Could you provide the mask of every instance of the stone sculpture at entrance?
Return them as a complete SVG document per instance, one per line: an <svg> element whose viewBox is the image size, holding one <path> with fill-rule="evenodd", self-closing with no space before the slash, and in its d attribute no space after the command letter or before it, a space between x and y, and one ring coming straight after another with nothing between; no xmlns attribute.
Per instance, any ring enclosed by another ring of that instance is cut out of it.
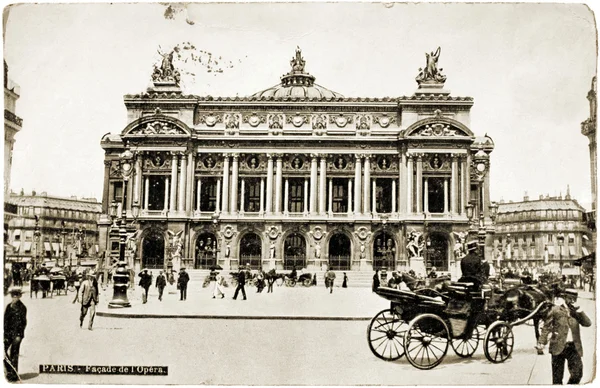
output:
<svg viewBox="0 0 600 388"><path fill-rule="evenodd" d="M424 246L422 239L422 232L417 232L413 229L409 234L407 238L408 242L406 247L409 254L409 258L422 257L422 253Z"/></svg>

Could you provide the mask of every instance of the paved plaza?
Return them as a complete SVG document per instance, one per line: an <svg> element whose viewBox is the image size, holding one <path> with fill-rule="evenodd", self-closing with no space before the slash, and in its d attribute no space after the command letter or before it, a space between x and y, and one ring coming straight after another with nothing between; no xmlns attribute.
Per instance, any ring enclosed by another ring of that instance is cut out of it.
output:
<svg viewBox="0 0 600 388"><path fill-rule="evenodd" d="M550 384L550 355L536 356L534 347L535 341L532 327L525 325L515 328L515 347L512 357L503 364L492 364L485 358L481 346L471 359L461 359L450 349L442 364L432 370L422 371L414 368L403 358L394 362L385 362L375 357L369 349L366 339L368 321L379 311L389 306L389 302L365 288L343 289L339 287L330 295L323 286L307 288L275 287L273 294L256 294L254 288L248 287L248 300L231 300L233 289L227 288L227 297L222 300L211 299L212 287L204 288L191 282L187 301L180 302L177 294L166 294L163 302L158 302L155 288L151 289L149 303L142 305L139 286L131 294L132 308L116 310L105 308L113 293L108 289L101 292L101 300L93 331L78 328L79 304L72 304L73 293L49 299L30 299L28 294L22 298L28 309L28 326L21 350L20 371L26 383L191 384L261 385L445 385ZM112 376L49 374L39 374L39 364L118 365L169 366L169 376ZM583 328L584 356L584 381L591 381L593 368L595 333L593 328ZM595 324L594 301L581 297L580 303ZM141 318L153 314L164 318ZM140 319L129 319L136 314ZM102 314L118 314L109 317Z"/></svg>

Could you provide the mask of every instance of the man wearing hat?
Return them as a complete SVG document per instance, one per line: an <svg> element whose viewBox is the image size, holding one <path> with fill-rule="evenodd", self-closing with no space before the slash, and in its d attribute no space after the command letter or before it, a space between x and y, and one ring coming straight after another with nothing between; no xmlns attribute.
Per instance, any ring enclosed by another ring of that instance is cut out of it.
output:
<svg viewBox="0 0 600 388"><path fill-rule="evenodd" d="M22 289L14 287L9 291L12 300L7 306L4 315L4 339L5 363L9 363L8 368L6 364L5 367L7 381L14 382L19 380L18 371L18 360L21 343L24 336L24 331L27 324L27 309L20 299L22 295Z"/></svg>
<svg viewBox="0 0 600 388"><path fill-rule="evenodd" d="M155 285L159 292L159 298L158 296L159 301L163 301L162 300L163 293L167 283L166 284L166 279L163 273L163 271L160 271L159 274L156 279L156 283Z"/></svg>
<svg viewBox="0 0 600 388"><path fill-rule="evenodd" d="M187 296L187 285L190 279L189 278L189 274L185 271L186 267L182 267L179 274L178 281L178 286L180 290L180 299L181 301L186 300Z"/></svg>
<svg viewBox="0 0 600 388"><path fill-rule="evenodd" d="M143 291L142 293L142 297L143 303L147 303L148 293L149 289L152 283L152 279L150 274L149 274L147 269L145 269L138 275L140 278L139 283L138 285L142 287Z"/></svg>
<svg viewBox="0 0 600 388"><path fill-rule="evenodd" d="M94 273L90 272L85 280L82 282L80 291L81 295L81 303L80 326L81 328L83 326L83 322L88 311L88 308L90 311L90 315L88 327L88 330L92 330L93 322L95 315L95 306L99 303L98 290L98 284Z"/></svg>
<svg viewBox="0 0 600 388"><path fill-rule="evenodd" d="M459 282L475 282L478 289L488 278L484 275L484 267L481 256L477 253L478 247L477 241L470 241L467 245L468 254L464 257L462 259L460 264L462 276L459 280Z"/></svg>
<svg viewBox="0 0 600 388"><path fill-rule="evenodd" d="M537 348L540 353L548 342L548 337L551 332L552 336L550 339L549 350L552 356L552 384L563 384L564 368L566 360L570 376L567 384L578 384L581 380L583 376L583 368L582 359L583 351L580 333L580 325L586 327L592 326L589 317L580 308L574 304L577 299L577 291L573 289L567 289L554 299L554 304L545 321L538 342Z"/></svg>

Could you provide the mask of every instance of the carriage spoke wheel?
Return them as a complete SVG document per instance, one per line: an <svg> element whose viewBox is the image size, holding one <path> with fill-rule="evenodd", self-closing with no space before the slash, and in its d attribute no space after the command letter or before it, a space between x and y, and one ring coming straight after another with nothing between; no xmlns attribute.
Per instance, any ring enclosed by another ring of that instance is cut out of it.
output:
<svg viewBox="0 0 600 388"><path fill-rule="evenodd" d="M408 360L414 367L425 370L434 368L441 363L447 352L449 344L449 332L446 324L439 316L432 314L423 314L414 318L410 323L404 337L404 347L406 356Z"/></svg>
<svg viewBox="0 0 600 388"><path fill-rule="evenodd" d="M367 329L367 338L370 348L374 355L381 359L388 361L393 361L401 358L404 354L403 337L407 324L399 315L390 309L386 309L378 313L370 322Z"/></svg>
<svg viewBox="0 0 600 388"><path fill-rule="evenodd" d="M514 346L514 335L511 327L508 323L501 321L497 321L490 326L487 331L484 342L484 352L487 359L493 363L499 363L503 362L510 357Z"/></svg>
<svg viewBox="0 0 600 388"><path fill-rule="evenodd" d="M303 282L302 282L305 287L310 287L312 284L312 280L310 279L304 279Z"/></svg>
<svg viewBox="0 0 600 388"><path fill-rule="evenodd" d="M477 326L473 331L471 337L467 338L459 339L454 339L451 341L451 345L455 353L459 356L465 358L471 357L475 352L479 344L480 334Z"/></svg>

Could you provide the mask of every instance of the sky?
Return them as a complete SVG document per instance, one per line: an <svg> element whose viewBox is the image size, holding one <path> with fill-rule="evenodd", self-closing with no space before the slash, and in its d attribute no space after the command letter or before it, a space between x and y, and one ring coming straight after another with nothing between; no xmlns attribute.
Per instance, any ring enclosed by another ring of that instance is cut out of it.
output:
<svg viewBox="0 0 600 388"><path fill-rule="evenodd" d="M264 4L196 4L172 7L167 13L167 5L147 4L27 4L11 7L5 31L4 57L9 67L9 78L20 86L21 96L17 103L17 115L25 120L14 147L11 189L16 192L34 190L60 196L101 197L103 180L103 152L99 142L105 133L119 133L127 124L123 95L143 92L149 85L154 63L160 61L159 48L164 52L185 41L232 64L216 74L199 65L182 76L185 94L221 96L246 96L280 83L280 76L286 73L297 45L302 49L307 71L316 77L316 83L349 97L411 96L417 88L415 77L425 62L425 53L442 47L439 64L447 78L445 87L454 96L474 97L470 128L477 136L489 135L497 145L491 156L491 200L520 201L526 191L530 197L565 194L569 184L571 195L587 208L591 202L591 190L588 139L581 134L581 122L589 117L588 92L597 69L596 28L594 14L583 4L384 4L374 3Z"/></svg>

